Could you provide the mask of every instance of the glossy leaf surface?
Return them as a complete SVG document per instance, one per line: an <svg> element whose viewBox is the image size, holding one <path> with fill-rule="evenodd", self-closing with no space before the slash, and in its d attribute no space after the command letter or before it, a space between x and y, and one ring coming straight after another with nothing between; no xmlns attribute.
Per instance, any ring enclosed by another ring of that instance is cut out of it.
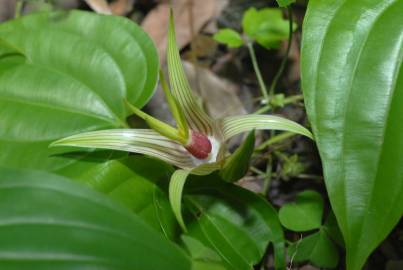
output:
<svg viewBox="0 0 403 270"><path fill-rule="evenodd" d="M220 257L213 250L209 248L204 245L199 241L186 235L182 235L181 239L186 249L190 253L192 260L193 265L192 266L192 270L226 270L225 266L224 266Z"/></svg>
<svg viewBox="0 0 403 270"><path fill-rule="evenodd" d="M228 269L240 270L249 269L261 260L269 243L273 243L276 269L285 269L285 253L283 232L275 210L267 201L255 194L234 185L223 182L213 175L205 177L191 177L186 186L184 198L186 207L191 213L186 222L188 230L188 234L192 237L197 239L218 253Z"/></svg>
<svg viewBox="0 0 403 270"><path fill-rule="evenodd" d="M307 231L318 228L322 225L323 204L323 200L320 194L314 191L305 191L298 194L296 198L295 202L289 203L282 206L279 212L279 218L282 225L288 229L299 232Z"/></svg>
<svg viewBox="0 0 403 270"><path fill-rule="evenodd" d="M94 189L107 195L111 198L129 209L152 227L169 239L174 239L177 234L177 223L169 203L168 197L164 190L168 183L170 175L172 174L172 167L158 160L141 156L131 156L123 158L115 159L111 156L107 162L105 156L98 159L87 159L56 172L86 185Z"/></svg>
<svg viewBox="0 0 403 270"><path fill-rule="evenodd" d="M59 156L50 156L56 153L48 150L49 143L63 137L85 131L125 126L126 112L124 98L138 106L143 106L153 93L158 75L158 57L150 39L137 25L127 19L78 11L65 12L41 13L24 17L0 25L0 39L26 56L23 60L11 61L10 57L0 58L0 146L2 150L0 156L0 164L9 167L25 167L49 170L55 170L75 162L75 159L70 159Z"/></svg>
<svg viewBox="0 0 403 270"><path fill-rule="evenodd" d="M2 239L0 247L0 268L12 270L35 269L41 270L52 269L103 269L107 270L146 269L190 269L190 260L180 249L143 223L137 216L100 194L59 176L44 173L15 171L7 169L0 169L0 209L1 223L0 238Z"/></svg>
<svg viewBox="0 0 403 270"><path fill-rule="evenodd" d="M361 269L369 255L388 234L401 217L403 212L403 75L402 63L403 57L403 1L399 0L372 1L357 0L358 1L310 0L303 30L302 69L302 82L306 105L323 164L326 184L331 203L345 241L347 253L347 269L352 270Z"/></svg>
<svg viewBox="0 0 403 270"><path fill-rule="evenodd" d="M301 262L308 261L316 266L326 268L334 268L338 265L339 257L338 251L335 245L329 237L325 231L321 230L318 232L308 236L293 244L289 247L288 252L289 257L293 259L294 262Z"/></svg>

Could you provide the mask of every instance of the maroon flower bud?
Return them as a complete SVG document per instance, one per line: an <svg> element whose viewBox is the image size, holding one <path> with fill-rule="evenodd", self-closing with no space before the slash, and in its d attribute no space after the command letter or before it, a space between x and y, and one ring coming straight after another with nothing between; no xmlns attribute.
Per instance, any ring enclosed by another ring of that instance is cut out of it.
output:
<svg viewBox="0 0 403 270"><path fill-rule="evenodd" d="M195 157L199 159L206 159L209 155L212 150L212 145L210 141L207 136L199 132L191 130L190 134L189 143L185 146L186 150Z"/></svg>

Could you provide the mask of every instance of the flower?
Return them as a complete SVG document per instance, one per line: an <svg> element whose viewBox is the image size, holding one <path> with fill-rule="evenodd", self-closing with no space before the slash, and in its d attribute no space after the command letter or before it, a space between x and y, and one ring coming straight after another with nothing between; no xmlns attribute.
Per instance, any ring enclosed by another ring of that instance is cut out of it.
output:
<svg viewBox="0 0 403 270"><path fill-rule="evenodd" d="M196 101L184 72L181 62L176 40L173 16L171 11L169 27L167 56L168 72L171 86L170 90L162 72L160 72L160 81L166 96L169 107L177 124L177 129L143 112L127 102L127 106L137 115L145 120L152 129L121 129L103 130L83 133L67 137L54 142L49 146L69 146L118 150L142 154L158 158L179 168L171 177L169 188L169 197L172 208L179 223L184 230L186 229L181 213L181 200L184 184L189 174L206 175L218 170L224 166L224 162L228 157L226 149L226 141L237 134L256 129L274 129L294 132L312 138L312 133L299 124L281 117L270 115L245 115L228 117L223 119L212 119L201 107Z"/></svg>

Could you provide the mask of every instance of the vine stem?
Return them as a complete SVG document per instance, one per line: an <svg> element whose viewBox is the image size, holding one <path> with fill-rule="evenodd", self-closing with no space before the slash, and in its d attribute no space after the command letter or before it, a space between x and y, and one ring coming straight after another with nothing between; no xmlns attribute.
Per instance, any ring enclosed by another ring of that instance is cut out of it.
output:
<svg viewBox="0 0 403 270"><path fill-rule="evenodd" d="M274 97L274 92L278 81L284 71L288 58L291 48L293 37L293 17L291 5L287 7L288 12L289 22L289 28L288 43L285 57L282 60L280 67L273 80L269 90L270 97Z"/></svg>
<svg viewBox="0 0 403 270"><path fill-rule="evenodd" d="M247 41L249 42L246 42L249 52L252 62L253 66L259 85L261 91L263 96L262 104L268 104L269 100L269 97L268 92L262 77L261 72L258 65L255 52L253 47L253 43L251 41Z"/></svg>

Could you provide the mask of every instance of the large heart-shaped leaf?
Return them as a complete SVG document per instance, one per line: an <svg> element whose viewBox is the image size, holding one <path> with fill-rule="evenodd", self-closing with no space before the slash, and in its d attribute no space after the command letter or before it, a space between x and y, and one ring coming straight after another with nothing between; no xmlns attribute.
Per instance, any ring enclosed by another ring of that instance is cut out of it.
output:
<svg viewBox="0 0 403 270"><path fill-rule="evenodd" d="M324 0L310 0L303 31L302 69L303 89L309 118L313 128L323 164L326 184L331 203L344 237L347 251L347 266L349 270L361 269L367 257L387 235L403 214L403 71L402 67L403 53L403 0L358 0L354 1Z"/></svg>
<svg viewBox="0 0 403 270"><path fill-rule="evenodd" d="M189 234L220 255L228 269L248 269L261 259L269 242L273 242L275 252L277 269L283 269L285 265L284 242L283 233L275 211L263 198L236 186L224 183L218 177L209 175L190 179L188 189L192 195L186 195L185 205L191 208L203 208L202 218L188 214L187 224L190 228ZM57 172L86 184L97 190L106 194L127 207L150 225L170 239L173 240L177 239L179 228L167 198L167 185L173 168L160 161L140 156L130 156L130 157L106 162L92 161L81 162ZM198 267L213 267L217 262L197 262ZM248 246L249 253L242 251ZM218 220L210 221L210 217Z"/></svg>
<svg viewBox="0 0 403 270"><path fill-rule="evenodd" d="M98 269L113 270L142 269L190 269L191 265L190 259L178 248L146 225L138 217L99 193L67 180L61 177L41 172L29 172L13 171L9 169L0 169L0 217L1 221L0 232L0 268L11 270L82 269Z"/></svg>
<svg viewBox="0 0 403 270"><path fill-rule="evenodd" d="M225 183L214 175L202 177L193 177L188 181L185 192L185 204L192 214L187 221L188 234L202 242L205 245L216 251L222 258L228 269L246 270L250 269L261 260L266 251L268 244L273 243L276 269L285 269L284 238L282 229L275 210L266 200L251 192L234 185Z"/></svg>
<svg viewBox="0 0 403 270"><path fill-rule="evenodd" d="M175 239L179 231L177 222L170 206L167 194L164 191L168 184L170 175L172 174L173 168L162 161L138 155L105 161L104 155L101 155L100 159L85 159L61 170L57 171L57 173L73 179L107 195L117 202L125 206L158 231L170 239Z"/></svg>
<svg viewBox="0 0 403 270"><path fill-rule="evenodd" d="M3 47L13 48L16 52L25 55L25 59L10 57L16 54L0 55L0 146L2 150L0 154L0 164L9 167L25 167L49 170L56 170L77 160L51 155L55 153L48 150L49 143L57 139L84 131L125 126L126 112L124 98L140 108L153 94L158 74L158 58L154 45L147 35L134 23L124 18L100 15L78 11L66 12L40 13L5 23L0 25L0 54L7 50Z"/></svg>

